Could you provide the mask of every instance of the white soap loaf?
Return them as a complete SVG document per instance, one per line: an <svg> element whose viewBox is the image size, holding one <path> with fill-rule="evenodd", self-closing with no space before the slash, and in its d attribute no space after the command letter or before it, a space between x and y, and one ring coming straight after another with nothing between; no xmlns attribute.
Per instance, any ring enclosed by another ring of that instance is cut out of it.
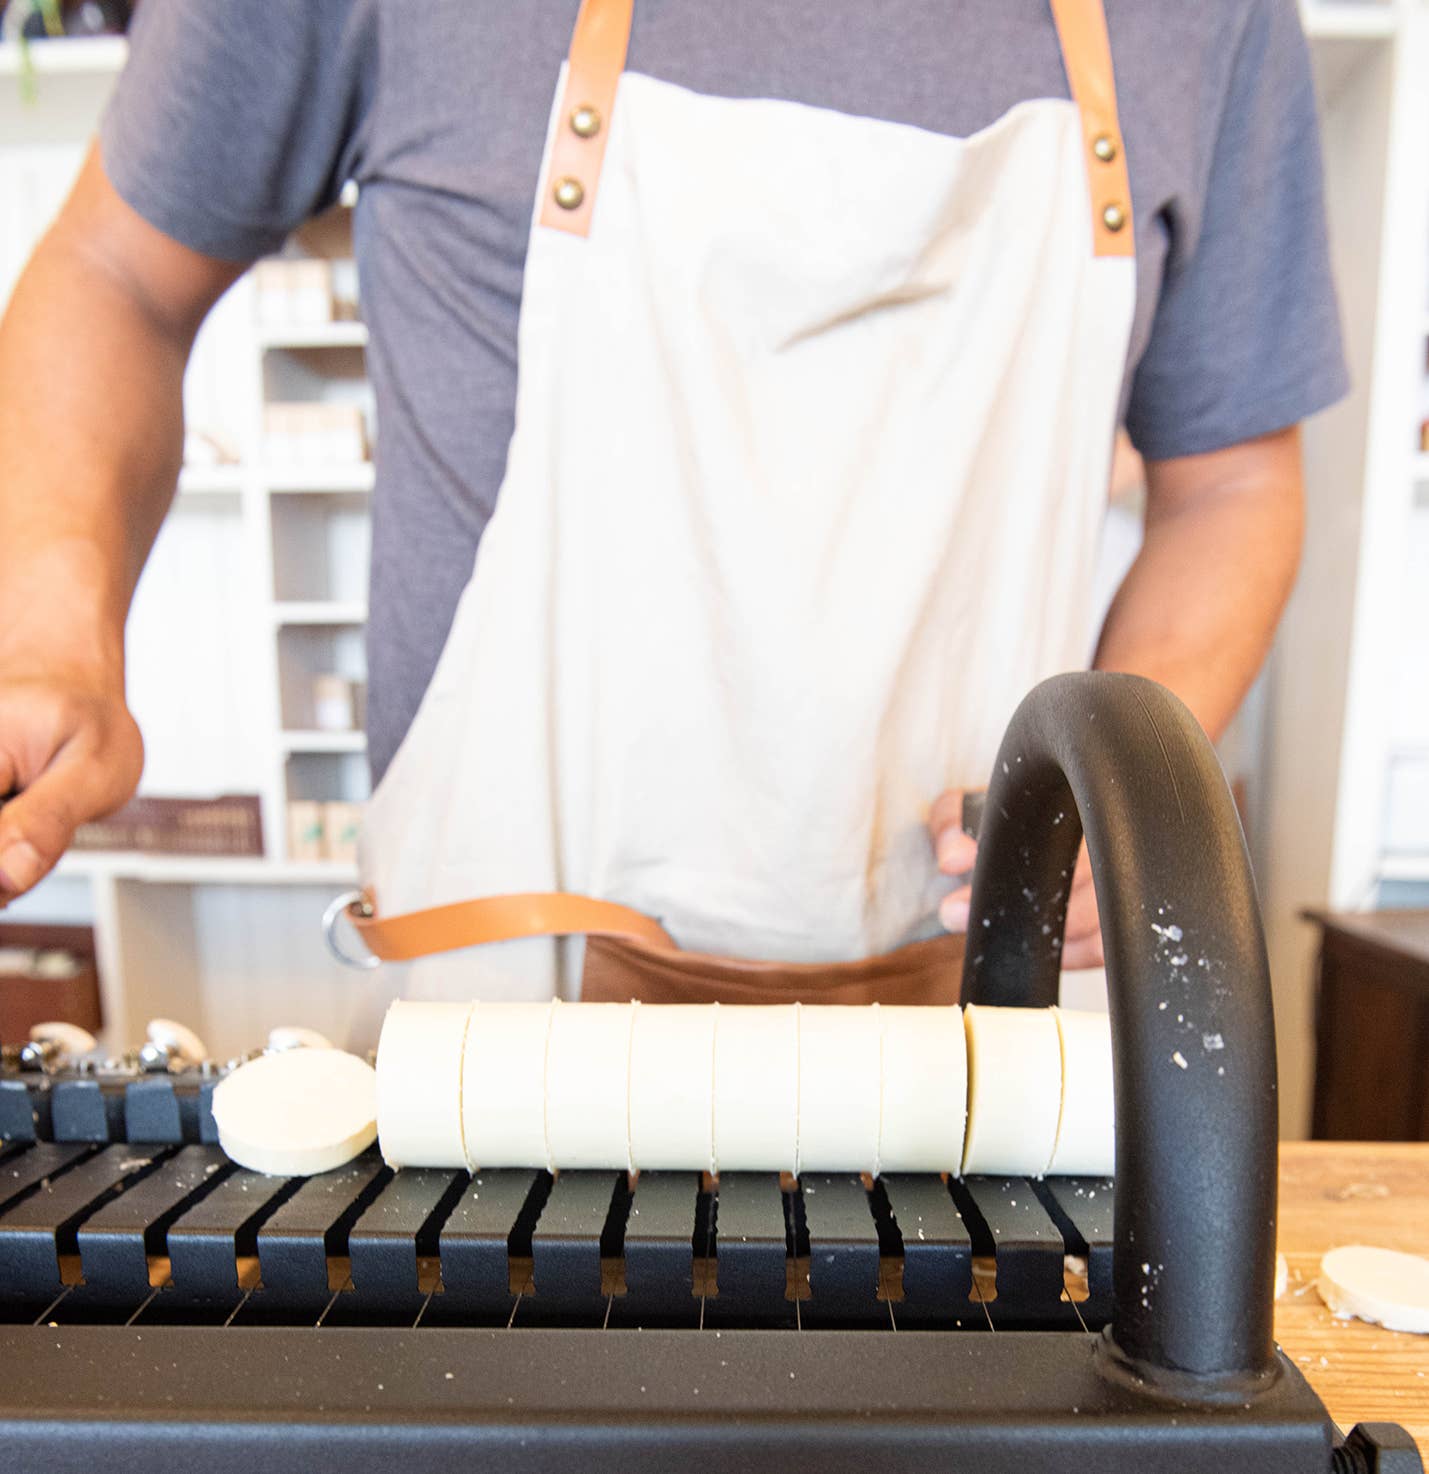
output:
<svg viewBox="0 0 1429 1474"><path fill-rule="evenodd" d="M541 1004L509 1003L478 1003L467 1028L460 1104L469 1169L511 1167L555 1167L546 1136L547 1047L555 1010L561 1006L550 1002Z"/></svg>
<svg viewBox="0 0 1429 1474"><path fill-rule="evenodd" d="M713 1127L715 1171L796 1171L798 1158L798 1008L792 1005L748 1006L711 1005L715 1010Z"/></svg>
<svg viewBox="0 0 1429 1474"><path fill-rule="evenodd" d="M879 1172L961 1172L967 1108L966 1036L961 1008L955 1007L879 1007L878 1012L881 1028L881 1103Z"/></svg>
<svg viewBox="0 0 1429 1474"><path fill-rule="evenodd" d="M378 1053L378 1126L384 1158L392 1165L660 1170L1107 1175L1112 1169L1114 1142L1109 1025L1105 1016L1056 1010L1003 1008L573 1004L555 1003L394 1004L384 1026Z"/></svg>
<svg viewBox="0 0 1429 1474"><path fill-rule="evenodd" d="M842 1172L875 1172L878 1166L882 1076L879 1007L810 1006L797 1009L798 1053L797 1171Z"/></svg>
<svg viewBox="0 0 1429 1474"><path fill-rule="evenodd" d="M556 1004L551 1014L545 1060L545 1143L550 1161L559 1167L627 1169L633 1165L630 1159L629 1080L632 1020L639 1005L631 1004Z"/></svg>
<svg viewBox="0 0 1429 1474"><path fill-rule="evenodd" d="M378 1137L384 1159L390 1166L466 1167L462 1117L462 1074L466 1030L474 1005L467 1003L422 1003L397 1001L391 1005L384 1019L377 1056L377 1115Z"/></svg>
<svg viewBox="0 0 1429 1474"><path fill-rule="evenodd" d="M629 1089L629 1143L631 1160L646 1170L714 1170L714 1060L717 1007L697 1005L635 1006L631 1038Z"/></svg>
<svg viewBox="0 0 1429 1474"><path fill-rule="evenodd" d="M962 1168L965 1174L1045 1175L1055 1150L1061 1103L1061 1045L1053 1010L980 1007L972 1004L964 1010L968 1052L968 1116Z"/></svg>
<svg viewBox="0 0 1429 1474"><path fill-rule="evenodd" d="M1113 1174L1115 1146L1112 1052L1108 1015L1055 1008L1051 1010L1057 1024L1062 1064L1061 1102L1055 1147L1047 1170L1048 1174L1104 1176Z"/></svg>

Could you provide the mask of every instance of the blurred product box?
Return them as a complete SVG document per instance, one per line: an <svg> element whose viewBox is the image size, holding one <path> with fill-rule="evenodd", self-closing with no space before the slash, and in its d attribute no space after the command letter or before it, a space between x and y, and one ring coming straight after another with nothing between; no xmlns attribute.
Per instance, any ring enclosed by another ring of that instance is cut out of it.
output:
<svg viewBox="0 0 1429 1474"><path fill-rule="evenodd" d="M352 864L356 862L363 807L358 803L342 801L323 802L299 799L290 801L288 807L289 859L300 862L331 861Z"/></svg>
<svg viewBox="0 0 1429 1474"><path fill-rule="evenodd" d="M290 860L304 862L324 859L324 828L321 802L309 800L291 800L288 805L288 854Z"/></svg>
<svg viewBox="0 0 1429 1474"><path fill-rule="evenodd" d="M258 263L253 273L257 321L264 327L274 329L325 324L338 319L338 307L332 263L321 259L272 259Z"/></svg>
<svg viewBox="0 0 1429 1474"><path fill-rule="evenodd" d="M264 455L269 464L280 466L325 466L365 462L371 456L362 409L354 405L298 402L268 404L264 410Z"/></svg>
<svg viewBox="0 0 1429 1474"><path fill-rule="evenodd" d="M349 732L359 730L363 724L363 698L365 689L362 682L333 672L316 675L313 681L313 700L314 724L317 730L327 732Z"/></svg>
<svg viewBox="0 0 1429 1474"><path fill-rule="evenodd" d="M261 856L263 852L260 797L242 794L206 799L145 796L135 798L110 817L80 826L71 845L74 849L89 851L133 851L144 853L195 856Z"/></svg>
<svg viewBox="0 0 1429 1474"><path fill-rule="evenodd" d="M56 1020L74 1024L93 1033L102 1028L102 1016L94 934L90 927L10 924L0 926L0 1039L9 1044L25 1042L33 1025Z"/></svg>

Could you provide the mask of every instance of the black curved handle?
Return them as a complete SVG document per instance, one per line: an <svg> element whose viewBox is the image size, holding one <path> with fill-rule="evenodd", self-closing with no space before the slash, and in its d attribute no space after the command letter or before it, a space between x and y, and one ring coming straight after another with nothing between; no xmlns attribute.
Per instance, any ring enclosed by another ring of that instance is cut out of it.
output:
<svg viewBox="0 0 1429 1474"><path fill-rule="evenodd" d="M1057 1002L1061 942L1071 875L1085 828L1105 946L1114 1058L1116 1122L1115 1307L1110 1336L1119 1360L1152 1382L1190 1381L1207 1393L1269 1376L1274 1363L1272 1311L1277 1155L1276 1065L1269 970L1256 894L1238 815L1213 747L1189 711L1167 690L1139 676L1083 672L1049 679L1028 694L1010 722L995 765L979 839L963 985L964 1002L1043 1007Z"/></svg>

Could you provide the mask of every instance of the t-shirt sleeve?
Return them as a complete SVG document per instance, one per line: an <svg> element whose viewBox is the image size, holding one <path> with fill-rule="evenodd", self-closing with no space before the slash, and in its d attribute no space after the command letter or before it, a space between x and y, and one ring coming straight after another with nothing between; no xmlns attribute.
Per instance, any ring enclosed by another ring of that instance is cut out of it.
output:
<svg viewBox="0 0 1429 1474"><path fill-rule="evenodd" d="M144 0L131 30L130 57L101 124L100 143L105 171L122 198L155 227L198 252L233 261L248 261L276 250L295 227L336 200L344 181L356 173L375 77L376 48L369 35L375 21L371 0Z"/></svg>
<svg viewBox="0 0 1429 1474"><path fill-rule="evenodd" d="M1246 13L1208 152L1204 198L1198 220L1173 219L1171 251L1148 345L1134 375L1126 419L1129 433L1141 453L1152 460L1213 451L1292 425L1341 398L1348 386L1326 230L1317 113L1308 50L1294 0L1253 0Z"/></svg>

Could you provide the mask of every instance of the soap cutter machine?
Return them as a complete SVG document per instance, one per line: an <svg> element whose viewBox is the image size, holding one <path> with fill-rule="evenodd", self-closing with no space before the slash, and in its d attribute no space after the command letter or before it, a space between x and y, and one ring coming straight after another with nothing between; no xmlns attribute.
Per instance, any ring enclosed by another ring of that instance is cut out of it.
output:
<svg viewBox="0 0 1429 1474"><path fill-rule="evenodd" d="M667 1470L686 1457L711 1470L1205 1471L1420 1471L1412 1442L1393 1425L1361 1426L1343 1441L1303 1376L1271 1341L1276 1135L1273 1038L1265 951L1239 824L1213 753L1189 715L1161 688L1128 676L1078 675L1045 682L1021 706L1001 747L982 825L964 989L969 1001L1014 1007L1055 1003L1065 893L1084 818L1107 945L1118 1115L1117 1181L810 1175L651 1173L574 1172L409 1170L393 1175L371 1151L346 1168L310 1180L266 1177L235 1167L218 1148L209 1105L216 1071L85 1070L6 1052L0 1082L0 1437L13 1468L146 1470L178 1458L212 1470L385 1470L397 1458L434 1470ZM1179 1069L1174 1014L1189 1007L1226 1041L1220 1068Z"/></svg>

